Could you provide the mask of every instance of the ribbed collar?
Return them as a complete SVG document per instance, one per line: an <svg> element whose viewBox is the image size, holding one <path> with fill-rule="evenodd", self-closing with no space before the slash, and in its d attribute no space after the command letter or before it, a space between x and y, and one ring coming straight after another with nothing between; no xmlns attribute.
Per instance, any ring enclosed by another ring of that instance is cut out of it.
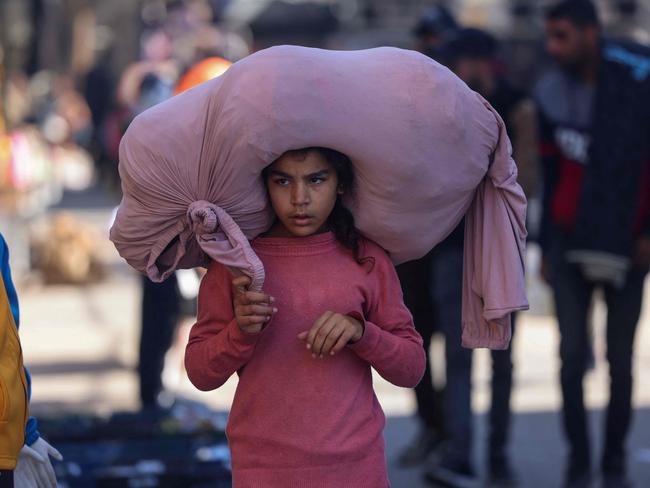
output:
<svg viewBox="0 0 650 488"><path fill-rule="evenodd" d="M284 256L295 256L316 255L334 249L337 245L337 241L333 232L330 231L305 237L258 237L252 241L252 246L255 251L261 254Z"/></svg>

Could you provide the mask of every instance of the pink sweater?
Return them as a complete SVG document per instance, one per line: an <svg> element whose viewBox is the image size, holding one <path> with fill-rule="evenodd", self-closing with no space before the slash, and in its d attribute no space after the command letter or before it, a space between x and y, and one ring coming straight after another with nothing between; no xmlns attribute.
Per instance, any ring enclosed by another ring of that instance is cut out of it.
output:
<svg viewBox="0 0 650 488"><path fill-rule="evenodd" d="M386 420L372 388L371 365L384 378L397 386L414 387L421 379L425 366L425 355L421 338L414 328L411 315L403 303L400 285L393 266L385 252L373 242L365 241L362 255L374 257L375 263L370 272L353 260L351 253L338 243L331 232L305 238L257 238L252 244L268 272L264 291L274 297L278 312L259 334L243 334L234 320L230 274L224 266L213 261L201 284L197 322L192 329L185 357L186 370L193 385L202 390L216 389L237 371L239 380L226 431L232 455L234 488L277 488L317 487L384 488L389 486L384 453L383 429ZM363 338L333 357L315 360L297 335L308 329L319 316L328 310L353 315L366 323Z"/></svg>

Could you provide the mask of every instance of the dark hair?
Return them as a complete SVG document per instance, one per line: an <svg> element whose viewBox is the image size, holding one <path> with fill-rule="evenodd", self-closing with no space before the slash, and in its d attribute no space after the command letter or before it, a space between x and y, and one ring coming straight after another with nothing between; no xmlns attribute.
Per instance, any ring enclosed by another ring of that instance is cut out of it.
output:
<svg viewBox="0 0 650 488"><path fill-rule="evenodd" d="M343 203L340 195L337 195L335 205L328 219L328 223L336 238L342 245L351 250L354 258L361 266L370 263L370 271L374 265L374 257L361 257L361 234L355 226L354 218L351 212ZM290 155L298 157L305 157L309 152L314 152L320 155L333 167L337 174L338 184L347 195L353 195L355 188L353 167L349 157L338 151L323 147L309 147L300 149L287 151L283 155ZM268 165L262 172L265 181L268 174Z"/></svg>
<svg viewBox="0 0 650 488"><path fill-rule="evenodd" d="M446 60L450 63L454 63L461 59L493 59L496 55L498 44L496 38L487 32L476 28L464 28L455 32L443 46L443 50Z"/></svg>
<svg viewBox="0 0 650 488"><path fill-rule="evenodd" d="M440 5L429 8L426 12L425 12L412 29L412 33L415 37L420 38L429 35L442 36L457 29L458 26L453 16L448 9Z"/></svg>
<svg viewBox="0 0 650 488"><path fill-rule="evenodd" d="M558 20L563 19L569 21L577 27L600 26L597 10L591 0L563 0L558 3L553 4L546 9L545 16L546 20Z"/></svg>

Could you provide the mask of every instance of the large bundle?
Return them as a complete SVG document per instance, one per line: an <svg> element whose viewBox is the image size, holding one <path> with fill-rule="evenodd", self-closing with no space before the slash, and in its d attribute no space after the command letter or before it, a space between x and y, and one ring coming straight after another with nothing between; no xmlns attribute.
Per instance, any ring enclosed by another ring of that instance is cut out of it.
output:
<svg viewBox="0 0 650 488"><path fill-rule="evenodd" d="M163 280L176 268L204 265L208 256L250 275L257 290L263 285L263 268L247 242L270 227L273 217L261 176L262 169L287 150L315 146L330 147L349 156L354 166L357 187L355 197L347 203L361 232L385 248L397 264L423 255L450 233L468 210L465 279L469 299L464 320L482 335L479 341L466 337L465 344L502 347L510 336L504 321L498 321L510 311L526 307L523 289L523 252L525 200L516 180L516 171L501 119L486 102L441 65L416 52L390 48L342 52L282 45L258 52L232 65L224 75L193 88L139 115L130 126L120 146L120 171L124 194L110 238L126 261L155 281Z"/></svg>

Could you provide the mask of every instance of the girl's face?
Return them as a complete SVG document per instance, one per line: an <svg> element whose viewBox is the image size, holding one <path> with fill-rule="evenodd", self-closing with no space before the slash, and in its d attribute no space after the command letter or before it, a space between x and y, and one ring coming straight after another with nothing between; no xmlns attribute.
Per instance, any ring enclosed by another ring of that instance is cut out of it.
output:
<svg viewBox="0 0 650 488"><path fill-rule="evenodd" d="M327 231L327 220L334 207L339 192L337 175L333 166L317 152L309 151L306 155L289 153L285 154L269 166L267 177L267 186L272 206L278 218L271 231L272 236L294 236L303 237Z"/></svg>

